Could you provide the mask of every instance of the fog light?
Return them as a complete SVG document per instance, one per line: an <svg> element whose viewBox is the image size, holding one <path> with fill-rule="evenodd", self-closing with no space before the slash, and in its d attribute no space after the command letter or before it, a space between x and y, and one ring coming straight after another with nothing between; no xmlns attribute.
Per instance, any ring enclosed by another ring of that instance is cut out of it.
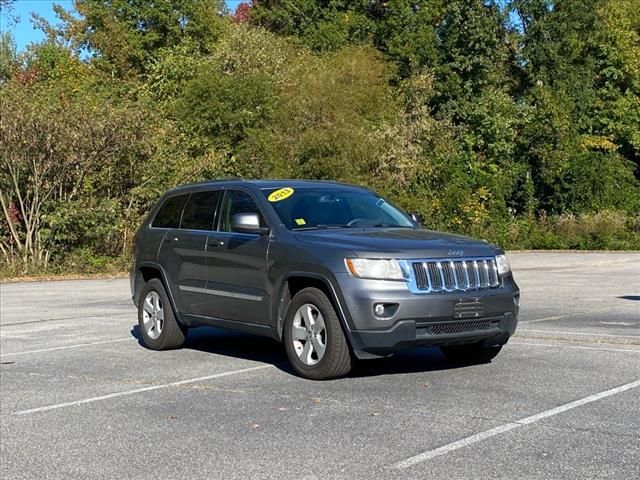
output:
<svg viewBox="0 0 640 480"><path fill-rule="evenodd" d="M397 312L400 304L394 303L375 303L373 306L374 317L381 319L388 319L393 317Z"/></svg>

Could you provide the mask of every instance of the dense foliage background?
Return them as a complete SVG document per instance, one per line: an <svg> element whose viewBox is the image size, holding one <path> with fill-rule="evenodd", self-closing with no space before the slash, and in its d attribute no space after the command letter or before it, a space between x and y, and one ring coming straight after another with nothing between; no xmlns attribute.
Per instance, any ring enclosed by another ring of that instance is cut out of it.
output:
<svg viewBox="0 0 640 480"><path fill-rule="evenodd" d="M219 1L209 0L75 0L75 14L58 7L59 25L36 19L49 38L18 55L11 36L3 33L0 44L0 179L2 275L52 271L100 271L125 268L135 228L158 196L170 186L204 179L234 176L333 179L368 185L410 210L421 214L427 227L479 236L512 248L640 248L640 0L289 0L263 0L241 5L232 16Z"/></svg>

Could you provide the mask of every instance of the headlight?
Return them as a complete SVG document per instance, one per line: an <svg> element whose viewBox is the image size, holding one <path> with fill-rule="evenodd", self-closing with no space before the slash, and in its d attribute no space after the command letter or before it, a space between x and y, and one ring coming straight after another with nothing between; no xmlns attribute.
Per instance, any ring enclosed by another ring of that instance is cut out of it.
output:
<svg viewBox="0 0 640 480"><path fill-rule="evenodd" d="M345 263L350 273L354 276L362 278L389 280L405 280L406 277L398 261L394 259L374 259L352 258L346 258Z"/></svg>
<svg viewBox="0 0 640 480"><path fill-rule="evenodd" d="M496 263L499 275L504 275L510 271L511 270L509 261L506 255L502 254L504 255L498 255L494 258L496 258Z"/></svg>

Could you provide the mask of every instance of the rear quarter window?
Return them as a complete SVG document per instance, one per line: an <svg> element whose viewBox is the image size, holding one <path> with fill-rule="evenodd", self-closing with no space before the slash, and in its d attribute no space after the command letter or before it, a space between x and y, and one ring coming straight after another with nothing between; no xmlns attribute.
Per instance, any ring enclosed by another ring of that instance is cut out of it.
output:
<svg viewBox="0 0 640 480"><path fill-rule="evenodd" d="M182 211L188 195L184 193L184 195L173 196L165 200L165 201L158 211L153 220L151 226L158 228L179 228Z"/></svg>

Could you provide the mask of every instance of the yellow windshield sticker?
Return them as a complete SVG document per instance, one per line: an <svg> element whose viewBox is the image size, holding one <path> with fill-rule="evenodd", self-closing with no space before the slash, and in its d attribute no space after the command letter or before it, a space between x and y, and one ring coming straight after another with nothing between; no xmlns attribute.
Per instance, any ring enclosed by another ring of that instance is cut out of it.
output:
<svg viewBox="0 0 640 480"><path fill-rule="evenodd" d="M285 188L280 189L273 192L268 196L268 201L271 202L277 202L285 199L289 197L294 193L294 189L289 187L285 187Z"/></svg>
<svg viewBox="0 0 640 480"><path fill-rule="evenodd" d="M306 221L302 218L296 218L295 221L296 225L300 226L305 225L306 225Z"/></svg>

